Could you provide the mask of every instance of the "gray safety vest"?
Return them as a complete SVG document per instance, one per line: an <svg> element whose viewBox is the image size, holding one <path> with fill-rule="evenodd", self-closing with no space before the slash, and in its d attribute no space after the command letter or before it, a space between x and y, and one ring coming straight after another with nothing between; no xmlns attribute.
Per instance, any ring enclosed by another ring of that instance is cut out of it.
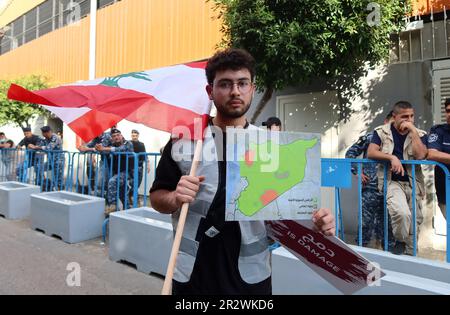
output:
<svg viewBox="0 0 450 315"><path fill-rule="evenodd" d="M215 142L212 134L217 127L209 126L205 131L205 137L203 147L202 158L198 166L196 176L205 175L205 180L202 184L194 202L190 204L176 265L173 278L177 281L185 283L189 281L193 270L199 245L196 236L201 220L206 217L218 189L219 177L218 159ZM268 278L271 274L271 257L266 229L264 221L240 221L241 241L238 266L241 277L246 283L253 284L258 283ZM179 167L183 174L189 174L194 154L194 143L190 140L175 140L172 147L172 157ZM180 209L172 215L173 228L176 229L180 213ZM213 237L217 235L214 228L207 227L206 237ZM248 129L257 129L259 128L250 124Z"/></svg>

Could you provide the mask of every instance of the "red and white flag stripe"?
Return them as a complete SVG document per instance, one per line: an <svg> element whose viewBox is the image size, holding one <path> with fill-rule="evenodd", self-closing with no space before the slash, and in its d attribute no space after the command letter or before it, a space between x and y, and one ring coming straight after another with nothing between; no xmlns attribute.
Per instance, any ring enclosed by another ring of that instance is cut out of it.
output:
<svg viewBox="0 0 450 315"><path fill-rule="evenodd" d="M60 118L79 136L85 141L89 141L123 119L142 124L152 128L170 132L176 127L184 126L189 129L191 139L198 139L202 137L202 133L194 132L194 120L199 119L202 123L201 132L206 125L209 117L211 103L205 89L207 83L204 70L206 62L193 63L161 68L142 72L126 74L112 78L98 79L60 87L32 92L16 85L11 86L8 93L10 99L31 103L41 104Z"/></svg>

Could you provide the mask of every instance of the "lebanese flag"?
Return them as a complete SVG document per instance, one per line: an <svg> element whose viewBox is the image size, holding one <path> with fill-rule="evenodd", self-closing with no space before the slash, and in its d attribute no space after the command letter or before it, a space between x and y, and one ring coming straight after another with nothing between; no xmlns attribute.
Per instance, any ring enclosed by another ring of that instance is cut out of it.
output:
<svg viewBox="0 0 450 315"><path fill-rule="evenodd" d="M204 130L207 124L211 107L211 103L205 89L207 82L205 74L206 61L203 61L155 69L147 71L124 74L114 77L93 80L55 88L36 91L30 91L12 83L8 93L9 99L30 103L40 104L64 121L79 137L88 142L123 119L157 129L193 139L202 139Z"/></svg>

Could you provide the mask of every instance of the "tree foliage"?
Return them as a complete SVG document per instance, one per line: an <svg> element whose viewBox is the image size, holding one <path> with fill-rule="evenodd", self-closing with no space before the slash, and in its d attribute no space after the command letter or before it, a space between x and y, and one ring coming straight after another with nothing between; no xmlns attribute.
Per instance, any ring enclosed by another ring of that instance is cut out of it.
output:
<svg viewBox="0 0 450 315"><path fill-rule="evenodd" d="M12 80L0 80L0 125L12 124L22 128L30 125L30 120L35 117L40 115L49 116L51 112L49 112L39 105L26 103L10 100L7 97L7 93L10 86L13 83L17 84L29 90L39 90L49 88L49 81L47 77L38 75L31 75Z"/></svg>
<svg viewBox="0 0 450 315"><path fill-rule="evenodd" d="M266 91L262 102L268 101L274 90L280 90L288 86L307 84L316 78L325 78L339 93L341 98L345 99L358 90L357 81L364 72L387 58L389 51L389 40L390 34L397 32L404 23L405 10L408 10L407 0L377 0L374 7L375 1L363 0L214 0L218 17L223 20L222 30L225 36L221 46L247 49L257 60L257 76L256 81L259 91ZM264 104L259 104L255 116L260 113Z"/></svg>

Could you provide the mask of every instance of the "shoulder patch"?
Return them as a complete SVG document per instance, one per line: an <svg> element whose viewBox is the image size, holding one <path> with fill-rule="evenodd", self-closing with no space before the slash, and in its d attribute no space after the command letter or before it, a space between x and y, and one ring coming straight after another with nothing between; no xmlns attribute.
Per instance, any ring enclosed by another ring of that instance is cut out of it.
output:
<svg viewBox="0 0 450 315"><path fill-rule="evenodd" d="M428 142L431 143L433 143L437 141L438 139L438 135L436 133L432 133L428 138Z"/></svg>

